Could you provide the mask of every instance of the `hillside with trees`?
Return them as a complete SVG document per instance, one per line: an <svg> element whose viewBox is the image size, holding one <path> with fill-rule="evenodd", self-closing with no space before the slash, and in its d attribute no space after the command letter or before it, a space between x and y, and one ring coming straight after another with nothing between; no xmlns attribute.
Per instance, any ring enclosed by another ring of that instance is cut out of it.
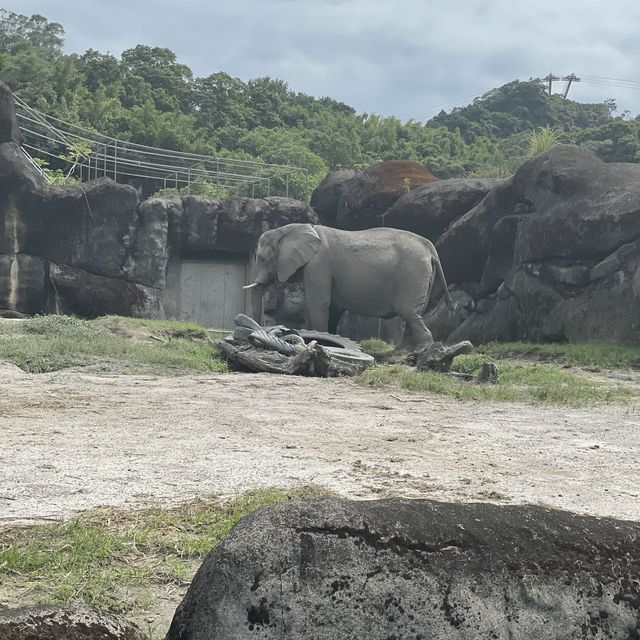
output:
<svg viewBox="0 0 640 640"><path fill-rule="evenodd" d="M581 104L556 95L548 96L539 80L514 81L480 96L467 106L439 114L426 123L357 112L352 107L328 97L318 98L292 90L284 80L263 77L244 81L219 70L205 77L198 77L169 49L140 44L123 52L120 58L91 49L81 54L64 54L64 27L39 15L25 16L0 9L0 80L31 106L55 117L119 139L175 150L304 167L309 175L295 184L293 196L306 200L329 169L337 167L362 167L384 159L418 160L439 177L509 175L529 153L532 130L552 126L561 141L586 145L606 161L640 162L640 118L617 117L614 100L599 104Z"/></svg>

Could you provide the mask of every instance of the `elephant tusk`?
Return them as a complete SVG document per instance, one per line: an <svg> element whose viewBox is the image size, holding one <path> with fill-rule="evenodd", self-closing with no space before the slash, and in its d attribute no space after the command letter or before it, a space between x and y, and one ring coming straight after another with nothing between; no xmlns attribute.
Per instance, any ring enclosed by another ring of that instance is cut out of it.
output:
<svg viewBox="0 0 640 640"><path fill-rule="evenodd" d="M246 289L250 289L259 286L259 283L255 282L254 283L247 285L246 285L241 288Z"/></svg>

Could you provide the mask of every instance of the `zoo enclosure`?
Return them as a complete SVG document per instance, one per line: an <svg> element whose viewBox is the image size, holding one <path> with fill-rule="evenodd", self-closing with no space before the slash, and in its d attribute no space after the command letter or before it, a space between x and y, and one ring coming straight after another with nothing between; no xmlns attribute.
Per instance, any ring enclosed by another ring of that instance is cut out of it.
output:
<svg viewBox="0 0 640 640"><path fill-rule="evenodd" d="M289 195L290 182L294 176L308 173L304 168L175 151L131 142L101 134L43 113L31 107L13 93L18 123L22 137L21 146L29 160L48 181L52 180L36 159L43 155L55 159L58 164L64 159L68 165L63 173L63 182L73 176L83 182L100 177L110 177L116 181L127 182L132 178L156 181L157 188L185 188L189 193L194 183L205 183L231 195L244 195L254 197L267 197L271 195Z"/></svg>

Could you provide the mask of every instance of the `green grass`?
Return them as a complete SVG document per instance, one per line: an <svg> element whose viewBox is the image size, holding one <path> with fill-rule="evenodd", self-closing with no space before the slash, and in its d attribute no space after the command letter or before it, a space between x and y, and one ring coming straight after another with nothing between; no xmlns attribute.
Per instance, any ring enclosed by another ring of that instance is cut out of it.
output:
<svg viewBox="0 0 640 640"><path fill-rule="evenodd" d="M640 347L603 342L581 342L583 343L543 344L521 343L490 343L476 349L490 358L523 358L554 362L587 368L591 370L640 368Z"/></svg>
<svg viewBox="0 0 640 640"><path fill-rule="evenodd" d="M27 372L42 373L73 367L101 363L117 365L123 373L149 372L165 375L177 375L197 371L226 372L228 366L220 359L213 338L219 337L219 332L210 332L196 324L171 321L144 320L109 316L93 320L85 320L69 316L50 315L37 317L23 321L5 321L0 324L0 358L12 362Z"/></svg>
<svg viewBox="0 0 640 640"><path fill-rule="evenodd" d="M590 379L576 371L570 371L545 363L523 363L498 354L498 349L490 345L489 349L482 348L478 350L486 352L459 356L454 361L452 370L477 376L484 361L492 360L498 368L499 378L498 384L480 384L429 371L421 372L403 365L379 366L366 371L358 378L361 384L374 387L395 386L414 392L429 392L464 400L516 402L576 406L612 403L625 403L639 397L637 390L608 382ZM516 352L504 350L505 355ZM588 353L577 350L573 354ZM538 345L522 345L534 348Z"/></svg>
<svg viewBox="0 0 640 640"><path fill-rule="evenodd" d="M79 601L113 612L125 612L147 607L154 598L154 591L168 584L182 584L192 576L198 563L231 529L242 517L261 507L292 499L303 499L321 495L322 491L314 486L288 491L273 489L250 492L230 502L223 503L215 499L193 501L171 509L154 508L136 511L105 509L85 513L64 524L30 526L4 530L0 538L0 590L9 592L33 603L64 603Z"/></svg>
<svg viewBox="0 0 640 640"><path fill-rule="evenodd" d="M378 338L370 338L360 342L360 346L364 352L374 357L377 362L386 362L398 352L394 344Z"/></svg>

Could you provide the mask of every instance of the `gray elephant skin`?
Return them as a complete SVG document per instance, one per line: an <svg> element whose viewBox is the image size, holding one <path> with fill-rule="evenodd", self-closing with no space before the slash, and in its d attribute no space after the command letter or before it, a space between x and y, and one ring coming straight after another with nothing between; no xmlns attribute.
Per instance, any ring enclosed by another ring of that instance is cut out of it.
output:
<svg viewBox="0 0 640 640"><path fill-rule="evenodd" d="M306 328L328 332L330 309L347 310L361 315L384 318L400 316L405 319L415 345L429 344L433 339L422 318L437 274L448 305L452 303L436 248L430 241L410 232L387 228L375 228L362 231L347 231L308 224L290 224L264 233L259 238L256 254L254 283L245 288L257 288L257 293L275 281L286 282L302 269L305 291L305 312Z"/></svg>

